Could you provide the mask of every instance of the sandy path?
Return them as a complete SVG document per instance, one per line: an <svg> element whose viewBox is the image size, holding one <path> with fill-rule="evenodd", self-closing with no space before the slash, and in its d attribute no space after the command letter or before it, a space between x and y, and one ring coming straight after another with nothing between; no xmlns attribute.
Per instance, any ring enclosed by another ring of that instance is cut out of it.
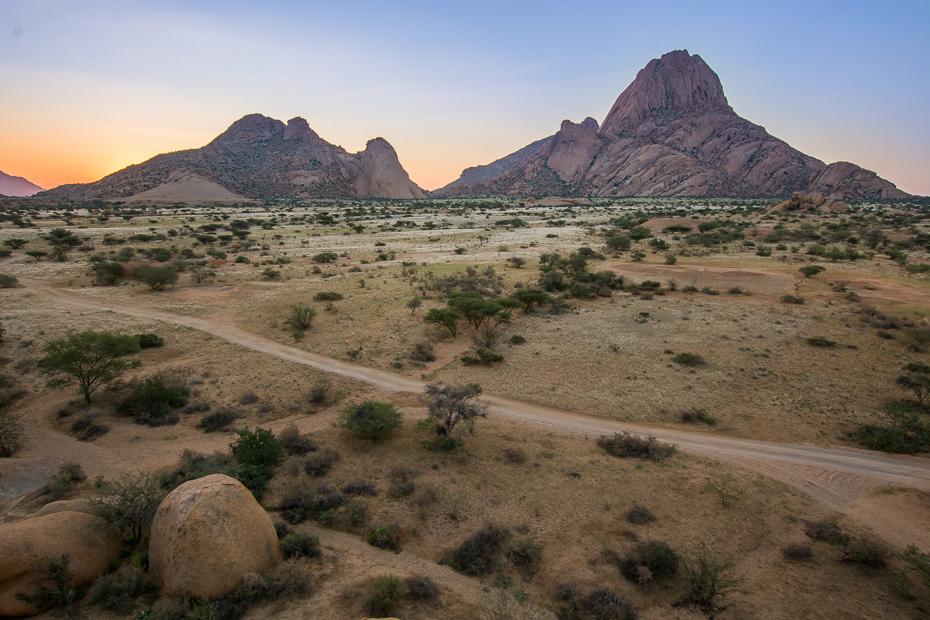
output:
<svg viewBox="0 0 930 620"><path fill-rule="evenodd" d="M490 395L484 399L494 413L529 423L576 434L604 434L625 430L651 435L676 444L683 450L711 458L724 459L781 480L805 492L828 509L840 510L880 487L901 486L930 491L930 459L914 457L899 457L860 450L756 441L626 423ZM382 371L358 366L287 346L223 323L144 307L89 298L55 289L39 281L20 277L21 283L66 305L85 309L108 310L180 324L213 334L234 343L287 360L361 380L391 391L422 392L425 383Z"/></svg>

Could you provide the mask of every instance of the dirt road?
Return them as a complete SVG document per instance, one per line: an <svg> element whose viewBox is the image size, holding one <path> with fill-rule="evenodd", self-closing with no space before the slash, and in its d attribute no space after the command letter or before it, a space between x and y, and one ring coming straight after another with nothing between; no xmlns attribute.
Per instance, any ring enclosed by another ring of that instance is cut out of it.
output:
<svg viewBox="0 0 930 620"><path fill-rule="evenodd" d="M878 488L892 486L910 487L930 492L930 458L899 457L861 450L763 442L625 423L487 394L485 400L493 413L563 432L579 434L607 434L624 430L657 436L661 440L676 443L681 450L707 457L729 461L783 481L805 492L829 510L841 510ZM188 326L214 335L243 346L287 360L361 380L389 390L420 393L425 384L396 374L358 366L284 345L226 324L145 307L98 300L59 290L35 280L20 278L22 284L67 306L92 310L109 310Z"/></svg>

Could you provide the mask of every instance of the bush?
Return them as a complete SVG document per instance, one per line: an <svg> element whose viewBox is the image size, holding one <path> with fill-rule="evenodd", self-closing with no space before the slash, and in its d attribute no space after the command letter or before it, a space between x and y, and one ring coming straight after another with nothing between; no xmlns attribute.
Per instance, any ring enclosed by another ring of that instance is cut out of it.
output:
<svg viewBox="0 0 930 620"><path fill-rule="evenodd" d="M478 348L475 350L477 357L463 355L461 359L464 365L479 365L490 366L496 362L502 362L504 359L503 355L497 354L482 348Z"/></svg>
<svg viewBox="0 0 930 620"><path fill-rule="evenodd" d="M807 278L817 275L822 272L825 271L825 267L818 265L810 265L799 268L799 272Z"/></svg>
<svg viewBox="0 0 930 620"><path fill-rule="evenodd" d="M887 558L889 554L886 548L878 542L865 540L854 540L843 551L842 561L860 564L866 566L878 569L887 567Z"/></svg>
<svg viewBox="0 0 930 620"><path fill-rule="evenodd" d="M811 539L817 541L823 541L835 546L847 546L852 540L851 536L844 531L835 521L816 521L809 523L805 533Z"/></svg>
<svg viewBox="0 0 930 620"><path fill-rule="evenodd" d="M499 569L504 553L511 538L511 533L509 529L489 524L468 538L457 548L449 552L447 562L454 569L467 575L480 576L494 572Z"/></svg>
<svg viewBox="0 0 930 620"><path fill-rule="evenodd" d="M359 437L371 440L377 440L386 439L402 426L402 417L393 404L370 400L356 405L349 405L340 412L340 416L335 423L335 427L344 428Z"/></svg>
<svg viewBox="0 0 930 620"><path fill-rule="evenodd" d="M651 511L647 508L634 502L634 504L626 514L625 519L630 523L639 525L651 522L656 520L656 518Z"/></svg>
<svg viewBox="0 0 930 620"><path fill-rule="evenodd" d="M405 579L406 593L406 597L411 600L416 601L438 602L441 595L440 587L428 576L412 576Z"/></svg>
<svg viewBox="0 0 930 620"><path fill-rule="evenodd" d="M175 284L179 277L174 268L169 266L159 267L148 265L139 265L135 270L135 274L136 280L145 284L153 291L162 291L167 286Z"/></svg>
<svg viewBox="0 0 930 620"><path fill-rule="evenodd" d="M270 430L257 427L253 433L247 428L236 432L238 437L231 446L235 458L241 464L269 468L276 464L284 455L285 451Z"/></svg>
<svg viewBox="0 0 930 620"><path fill-rule="evenodd" d="M343 521L347 526L352 527L360 526L366 523L368 519L368 506L365 502L358 500L351 500L345 504L345 510L343 516Z"/></svg>
<svg viewBox="0 0 930 620"><path fill-rule="evenodd" d="M0 289L13 288L18 283L18 279L16 277L5 274L0 273Z"/></svg>
<svg viewBox="0 0 930 620"><path fill-rule="evenodd" d="M314 495L313 491L309 487L305 482L301 482L292 486L287 490L283 494L278 508L283 518L290 524L295 525L304 521L307 517L311 515Z"/></svg>
<svg viewBox="0 0 930 620"><path fill-rule="evenodd" d="M510 345L520 345L526 343L526 339L522 335L518 335L514 334L509 340Z"/></svg>
<svg viewBox="0 0 930 620"><path fill-rule="evenodd" d="M149 333L147 334L140 334L136 336L139 342L140 348L152 348L164 346L164 340L156 334Z"/></svg>
<svg viewBox="0 0 930 620"><path fill-rule="evenodd" d="M316 315L316 310L304 304L298 304L293 306L284 320L285 324L289 325L295 329L300 330L307 330L311 328L312 322Z"/></svg>
<svg viewBox="0 0 930 620"><path fill-rule="evenodd" d="M805 543L792 543L782 550L783 557L787 560L793 560L797 561L809 559L813 554L811 546Z"/></svg>
<svg viewBox="0 0 930 620"><path fill-rule="evenodd" d="M43 495L42 500L44 503L48 503L60 500L65 496L73 483L82 481L87 478L80 465L76 463L67 463L60 466L48 484L42 487L41 491Z"/></svg>
<svg viewBox="0 0 930 620"><path fill-rule="evenodd" d="M516 464L523 464L527 459L526 453L522 449L511 447L509 447L504 450L504 457L509 463Z"/></svg>
<svg viewBox="0 0 930 620"><path fill-rule="evenodd" d="M415 478L421 473L407 468L399 467L394 467L391 472L391 481L388 490L388 495L394 498L411 497L415 490Z"/></svg>
<svg viewBox="0 0 930 620"><path fill-rule="evenodd" d="M0 411L0 458L9 458L21 450L25 443L26 436L25 429L18 419L7 413Z"/></svg>
<svg viewBox="0 0 930 620"><path fill-rule="evenodd" d="M156 478L146 472L137 474L125 474L104 484L104 493L101 497L90 499L90 505L92 512L113 527L120 530L126 539L139 543L145 530L150 525L156 510L165 494Z"/></svg>
<svg viewBox="0 0 930 620"><path fill-rule="evenodd" d="M363 480L356 480L356 481L348 483L341 488L342 492L348 495L356 495L377 496L378 492L375 486Z"/></svg>
<svg viewBox="0 0 930 620"><path fill-rule="evenodd" d="M377 527L370 531L367 537L368 544L383 549L387 549L396 551L400 551L400 532L399 527L395 524L386 523Z"/></svg>
<svg viewBox="0 0 930 620"><path fill-rule="evenodd" d="M742 578L736 576L733 571L733 564L729 562L721 562L702 545L701 550L694 556L686 556L684 562L687 572L685 584L687 590L677 604L682 605L690 604L700 607L706 611L712 613L719 608L722 600L727 596L737 591Z"/></svg>
<svg viewBox="0 0 930 620"><path fill-rule="evenodd" d="M90 411L81 416L72 423L70 428L76 438L80 441L91 441L108 433L110 429L106 425L95 422L99 416L99 411L95 410Z"/></svg>
<svg viewBox="0 0 930 620"><path fill-rule="evenodd" d="M28 595L20 593L16 593L16 599L32 604L39 611L55 606L66 606L81 598L82 591L71 587L72 578L69 569L70 561L68 553L55 557L43 557L37 560L36 574L42 575L34 581L38 589L33 593Z"/></svg>
<svg viewBox="0 0 930 620"><path fill-rule="evenodd" d="M178 417L173 411L187 404L189 389L184 386L180 385L161 374L157 374L145 379L134 388L131 397L121 405L121 410L134 417L136 422L150 426L158 426L177 423Z"/></svg>
<svg viewBox="0 0 930 620"><path fill-rule="evenodd" d="M703 357L697 354L689 353L679 353L672 358L672 361L680 365L690 367L696 367L706 365L706 362Z"/></svg>
<svg viewBox="0 0 930 620"><path fill-rule="evenodd" d="M225 431L238 417L235 413L228 409L221 409L203 418L197 425L198 428L202 428L205 432Z"/></svg>
<svg viewBox="0 0 930 620"><path fill-rule="evenodd" d="M304 461L304 468L307 474L316 477L321 477L327 474L333 466L340 458L339 453L329 448L324 449L324 450L310 454Z"/></svg>
<svg viewBox="0 0 930 620"><path fill-rule="evenodd" d="M145 570L135 565L119 572L100 576L93 583L88 593L88 597L91 603L101 603L105 609L122 614L128 614L136 605L136 598L154 590L154 585Z"/></svg>
<svg viewBox="0 0 930 620"><path fill-rule="evenodd" d="M601 588L591 592L581 603L582 608L587 612L586 618L593 620L636 620L638 615L632 602L609 588Z"/></svg>
<svg viewBox="0 0 930 620"><path fill-rule="evenodd" d="M366 606L369 614L379 617L385 617L391 615L396 606L403 600L404 594L404 588L398 578L393 575L383 575L373 579L370 585L366 602Z"/></svg>
<svg viewBox="0 0 930 620"><path fill-rule="evenodd" d="M597 445L611 455L620 458L632 457L652 460L658 462L663 460L675 452L677 448L672 444L660 443L655 436L651 436L644 438L626 431L622 431L611 436L603 436L597 439Z"/></svg>
<svg viewBox="0 0 930 620"><path fill-rule="evenodd" d="M884 404L883 413L887 423L879 425L859 425L854 433L854 438L868 449L901 454L914 454L930 450L930 425L925 419L923 406L909 401L889 401Z"/></svg>
<svg viewBox="0 0 930 620"><path fill-rule="evenodd" d="M279 544L286 558L293 558L298 557L313 558L318 557L322 554L319 538L315 535L309 532L300 532L285 535L280 541Z"/></svg>
<svg viewBox="0 0 930 620"><path fill-rule="evenodd" d="M278 442L288 455L294 456L298 456L317 451L318 447L308 434L300 434L299 430L295 424L290 424L281 431L277 437Z"/></svg>
<svg viewBox="0 0 930 620"><path fill-rule="evenodd" d="M319 301L337 301L343 299L343 295L339 293L335 292L319 292L314 295L314 300Z"/></svg>
<svg viewBox="0 0 930 620"><path fill-rule="evenodd" d="M532 568L539 563L542 557L543 547L532 538L528 537L518 541L512 545L509 551L508 556L512 564L524 570Z"/></svg>
<svg viewBox="0 0 930 620"><path fill-rule="evenodd" d="M715 426L718 422L704 409L693 408L689 410L682 410L679 415L682 423L693 423L702 422L710 426Z"/></svg>
<svg viewBox="0 0 930 620"><path fill-rule="evenodd" d="M787 303L796 304L801 305L799 304L804 304L806 300L802 297L789 294L786 294L781 298L782 302Z"/></svg>
<svg viewBox="0 0 930 620"><path fill-rule="evenodd" d="M824 337L817 336L819 337L810 337L806 339L808 344L814 346L824 348L834 347L837 343Z"/></svg>
<svg viewBox="0 0 930 620"><path fill-rule="evenodd" d="M431 362L436 360L432 345L428 342L423 342L415 345L413 350L409 356L411 360L422 362Z"/></svg>

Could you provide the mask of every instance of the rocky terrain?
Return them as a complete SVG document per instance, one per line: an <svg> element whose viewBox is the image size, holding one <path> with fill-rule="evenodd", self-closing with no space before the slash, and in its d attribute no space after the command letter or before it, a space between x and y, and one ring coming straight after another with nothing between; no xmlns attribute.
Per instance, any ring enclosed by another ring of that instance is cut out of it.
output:
<svg viewBox="0 0 930 620"><path fill-rule="evenodd" d="M21 197L30 196L38 192L43 191L43 188L33 183L22 177L13 176L0 171L0 195L15 197Z"/></svg>
<svg viewBox="0 0 930 620"><path fill-rule="evenodd" d="M250 114L235 122L226 131L204 147L158 155L142 163L130 166L93 183L63 185L43 193L41 197L84 199L125 199L154 190L159 193L165 184L192 177L218 185L224 191L216 192L218 200L229 200L229 193L244 197L359 198L424 198L422 190L411 181L390 144L381 137L369 141L365 150L354 154L325 141L311 129L305 119L296 117L286 123L258 114Z"/></svg>
<svg viewBox="0 0 930 620"><path fill-rule="evenodd" d="M558 133L486 166L466 169L461 178L436 192L456 195L490 193L517 195L620 196L763 196L786 195L799 191L824 195L827 199L905 198L909 195L872 172L846 162L827 165L768 134L764 128L738 116L728 104L719 78L701 57L681 49L652 60L617 99L600 127L591 117L579 124L564 120Z"/></svg>

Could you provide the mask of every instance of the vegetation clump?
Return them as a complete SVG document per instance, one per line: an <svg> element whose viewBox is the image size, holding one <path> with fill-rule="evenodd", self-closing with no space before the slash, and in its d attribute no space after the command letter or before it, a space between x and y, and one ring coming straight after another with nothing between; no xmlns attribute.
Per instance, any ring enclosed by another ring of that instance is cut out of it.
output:
<svg viewBox="0 0 930 620"><path fill-rule="evenodd" d="M673 444L662 443L655 436L642 437L626 431L622 431L610 436L601 436L597 441L597 445L610 455L620 458L626 458L631 457L650 460L659 462L670 456L677 450Z"/></svg>
<svg viewBox="0 0 930 620"><path fill-rule="evenodd" d="M346 429L358 437L371 440L379 440L388 438L402 426L402 416L393 404L370 400L357 404L348 406L341 411L335 426Z"/></svg>

